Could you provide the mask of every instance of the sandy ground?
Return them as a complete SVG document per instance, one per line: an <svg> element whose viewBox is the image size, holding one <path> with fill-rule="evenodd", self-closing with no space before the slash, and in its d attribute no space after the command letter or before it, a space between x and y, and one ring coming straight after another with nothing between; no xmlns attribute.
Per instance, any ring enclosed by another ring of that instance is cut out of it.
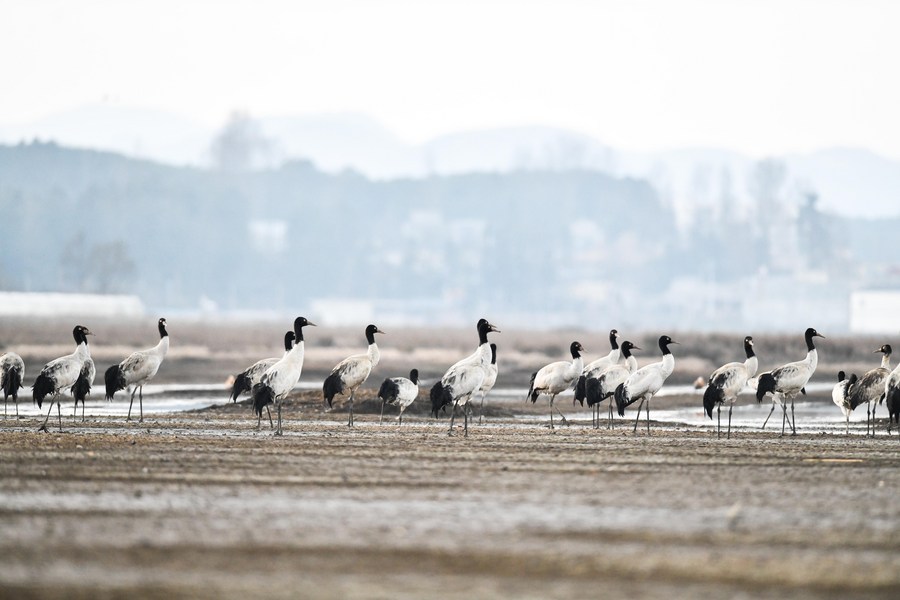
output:
<svg viewBox="0 0 900 600"><path fill-rule="evenodd" d="M421 414L379 425L375 402L359 403L356 428L348 431L345 412L322 413L319 392L296 395L285 409L285 437L276 439L266 426L259 432L246 404L148 418L141 426L110 418L90 418L83 424L64 420L62 433L38 434L33 419L0 422L0 596L65 598L148 597L474 598L687 597L896 598L900 592L900 475L897 467L898 439L816 434L786 438L754 430L736 430L731 440L717 440L710 429L656 426L651 435L622 426L612 431L590 429L590 417L553 431L500 410L490 411L486 424L447 436L447 419L436 421Z"/></svg>

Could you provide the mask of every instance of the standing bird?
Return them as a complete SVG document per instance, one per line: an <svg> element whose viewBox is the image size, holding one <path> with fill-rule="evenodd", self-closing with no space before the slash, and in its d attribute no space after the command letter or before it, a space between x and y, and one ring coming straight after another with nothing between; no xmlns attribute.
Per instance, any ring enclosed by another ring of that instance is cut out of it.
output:
<svg viewBox="0 0 900 600"><path fill-rule="evenodd" d="M474 353L457 362L448 369L440 380L434 384L430 391L430 397L432 405L432 413L436 418L440 410L447 406L451 406L451 417L448 435L452 435L456 410L459 405L463 405L464 419L464 436L467 436L467 428L468 414L466 410L466 406L475 392L481 389L486 377L491 358L491 351L487 336L490 332L501 332L493 325L483 318L477 322L476 327L479 338L479 344Z"/></svg>
<svg viewBox="0 0 900 600"><path fill-rule="evenodd" d="M481 424L483 419L483 408L485 396L495 386L498 374L497 357L497 346L494 342L490 344L491 354L491 362L486 368L485 378L479 390L481 393L481 401L479 415L479 424Z"/></svg>
<svg viewBox="0 0 900 600"><path fill-rule="evenodd" d="M273 357L260 360L255 363L236 376L232 387L231 396L232 401L235 402L241 393L247 392L251 392L254 385L260 381L265 371L289 353L293 346L295 335L293 331L287 331L284 336L284 354L280 357Z"/></svg>
<svg viewBox="0 0 900 600"><path fill-rule="evenodd" d="M418 395L418 381L419 373L417 369L412 369L408 379L404 377L387 378L382 382L377 396L382 400L382 409L380 423L383 421L384 408L386 404L399 405L400 409L400 413L398 417L401 426L402 424L402 416L407 407L411 405Z"/></svg>
<svg viewBox="0 0 900 600"><path fill-rule="evenodd" d="M586 398L586 382L589 377L597 377L608 368L619 363L621 359L622 353L617 340L619 335L616 329L612 329L609 334L609 340L612 349L606 356L599 358L584 366L582 374L580 375L576 384L575 393L573 401L573 406L576 401L583 405Z"/></svg>
<svg viewBox="0 0 900 600"><path fill-rule="evenodd" d="M96 369L94 361L90 356L84 361L80 374L72 388L74 400L73 424L75 421L77 410L77 404L81 402L83 411L82 414L82 422L85 422L85 404L86 398L90 393L94 381L96 376Z"/></svg>
<svg viewBox="0 0 900 600"><path fill-rule="evenodd" d="M76 344L76 348L73 353L53 360L45 365L32 386L33 398L40 410L43 401L47 396L52 395L47 416L38 431L47 431L47 424L53 404L56 403L58 409L59 427L61 432L61 410L59 396L65 388L71 387L74 396L74 386L81 376L86 362L90 360L90 351L88 347L87 336L92 334L89 329L78 324L73 330L73 334Z"/></svg>
<svg viewBox="0 0 900 600"><path fill-rule="evenodd" d="M870 370L864 374L852 388L850 400L854 407L866 403L867 407L867 428L866 435L869 435L871 420L871 436L875 436L875 410L878 404L883 401L885 392L885 383L891 372L890 364L892 349L890 345L886 344L873 352L883 354L880 367Z"/></svg>
<svg viewBox="0 0 900 600"><path fill-rule="evenodd" d="M130 386L132 388L129 408L126 421L130 420L130 414L132 409L135 392L139 394L139 422L143 422L142 409L142 387L155 376L166 355L169 348L169 338L166 328L166 319L161 317L158 321L158 330L160 339L157 345L150 349L134 352L121 362L108 368L105 373L106 400L112 401L116 392Z"/></svg>
<svg viewBox="0 0 900 600"><path fill-rule="evenodd" d="M25 369L24 362L20 356L13 352L9 352L0 356L0 388L2 388L4 395L4 420L7 416L7 402L9 397L12 396L16 409L16 416L18 419L18 407L17 403L18 391L21 387Z"/></svg>
<svg viewBox="0 0 900 600"><path fill-rule="evenodd" d="M647 433L650 434L650 418L649 411L651 399L661 388L666 379L674 372L674 358L667 346L677 343L668 336L664 335L658 339L658 344L663 356L660 362L647 365L639 369L629 376L626 381L616 388L615 399L619 416L624 416L625 408L640 398L640 402L634 428L635 433L641 410L646 400Z"/></svg>
<svg viewBox="0 0 900 600"><path fill-rule="evenodd" d="M759 376L756 394L757 401L761 402L766 393L771 393L773 397L773 405L769 417L775 409L775 400L783 406L783 418L782 437L784 434L784 425L787 418L787 411L786 402L790 399L791 407L790 423L792 430L792 435L796 435L796 430L794 418L794 400L799 393L805 393L805 386L815 371L817 364L817 352L813 340L814 336L825 338L814 329L810 327L804 333L808 351L806 358L802 360L786 364Z"/></svg>
<svg viewBox="0 0 900 600"><path fill-rule="evenodd" d="M708 416L711 420L713 407L717 407L717 438L720 437L721 419L721 406L727 402L729 406L727 438L730 438L730 429L732 410L738 396L750 379L756 375L758 368L758 361L753 348L753 341L751 336L745 336L744 341L744 348L747 359L743 362L731 362L724 365L713 372L709 379L709 383L703 398L703 406Z"/></svg>
<svg viewBox="0 0 900 600"><path fill-rule="evenodd" d="M599 428L599 406L602 401L614 396L616 388L627 380L629 376L637 370L637 361L631 353L632 350L641 350L631 342L626 340L621 346L621 352L625 360L624 364L615 364L608 367L595 377L589 377L585 384L586 399L590 407L596 407L596 414L594 420L594 428ZM609 401L608 428L612 428L613 416L613 400Z"/></svg>
<svg viewBox="0 0 900 600"><path fill-rule="evenodd" d="M857 405L853 404L851 398L852 389L858 379L856 374L851 374L849 379L845 379L845 371L839 371L838 376L838 381L834 386L832 392L832 397L833 401L841 410L845 417L846 423L846 434L849 435L849 419L851 412L855 409Z"/></svg>
<svg viewBox="0 0 900 600"><path fill-rule="evenodd" d="M277 409L278 425L274 435L283 436L281 411L284 398L290 393L299 379L302 372L305 351L302 327L316 325L301 316L294 319L294 329L295 343L291 350L265 371L259 382L251 389L252 405L258 416L257 431L260 426L262 409L275 402Z"/></svg>
<svg viewBox="0 0 900 600"><path fill-rule="evenodd" d="M889 413L888 432L889 436L893 424L900 425L900 364L891 373L885 381L885 401Z"/></svg>
<svg viewBox="0 0 900 600"><path fill-rule="evenodd" d="M336 394L344 394L345 390L349 389L350 396L349 401L349 414L348 427L352 427L354 423L353 412L353 404L355 392L366 380L371 372L378 364L380 357L380 353L374 338L375 333L385 334L373 324L366 326L365 334L368 344L367 354L357 354L346 358L336 365L329 376L325 380L323 386L323 395L326 403L331 409L333 399Z"/></svg>
<svg viewBox="0 0 900 600"><path fill-rule="evenodd" d="M560 393L573 387L583 372L583 359L580 353L584 351L579 341L573 341L570 345L570 350L572 361L559 361L546 365L532 375L526 400L530 399L534 404L540 394L549 395L550 417L550 429L554 429L553 414L554 409L560 414L563 424L567 424L567 420L558 408L554 406L554 399Z"/></svg>

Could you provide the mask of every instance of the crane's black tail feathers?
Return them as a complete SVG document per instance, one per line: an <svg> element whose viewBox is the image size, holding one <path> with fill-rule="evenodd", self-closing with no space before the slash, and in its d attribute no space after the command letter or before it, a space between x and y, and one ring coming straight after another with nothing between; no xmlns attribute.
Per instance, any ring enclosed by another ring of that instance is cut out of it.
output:
<svg viewBox="0 0 900 600"><path fill-rule="evenodd" d="M55 392L55 386L53 380L48 376L41 372L36 379L32 387L33 393L33 401L37 403L39 409L40 408L45 397Z"/></svg>
<svg viewBox="0 0 900 600"><path fill-rule="evenodd" d="M3 383L3 391L5 398L12 396L17 402L18 389L22 387L21 379L21 375L18 369L12 368L7 373Z"/></svg>
<svg viewBox="0 0 900 600"><path fill-rule="evenodd" d="M91 388L91 382L88 380L87 373L83 371L79 376L74 385L72 386L71 391L74 397L76 407L80 401L84 405L86 397L90 394Z"/></svg>
<svg viewBox="0 0 900 600"><path fill-rule="evenodd" d="M900 388L896 387L891 387L886 394L885 401L889 414L889 424L892 423L900 425Z"/></svg>
<svg viewBox="0 0 900 600"><path fill-rule="evenodd" d="M526 397L526 401L530 399L534 404L539 395L539 391L534 389L534 385L537 373L538 372L534 372L531 376L530 381L530 386Z"/></svg>
<svg viewBox="0 0 900 600"><path fill-rule="evenodd" d="M591 407L603 400L601 397L601 383L599 378L587 378L585 385L585 396L588 406Z"/></svg>
<svg viewBox="0 0 900 600"><path fill-rule="evenodd" d="M617 411L620 416L624 416L625 408L637 400L637 397L631 397L627 396L624 382L616 388L614 396L615 398Z"/></svg>
<svg viewBox="0 0 900 600"><path fill-rule="evenodd" d="M724 403L724 397L723 390L717 386L711 384L709 384L706 390L703 397L703 406L708 418L712 419L712 412L716 405Z"/></svg>
<svg viewBox="0 0 900 600"><path fill-rule="evenodd" d="M323 392L324 400L330 409L332 406L332 402L335 395L343 393L344 389L343 383L338 373L331 373L325 380L323 384Z"/></svg>
<svg viewBox="0 0 900 600"><path fill-rule="evenodd" d="M251 379L245 371L236 376L232 388L231 395L231 399L234 403L240 395L245 392L251 392Z"/></svg>
<svg viewBox="0 0 900 600"><path fill-rule="evenodd" d="M378 396L384 402L390 404L394 404L397 400L399 393L399 385L390 378L386 378L382 383L379 389Z"/></svg>
<svg viewBox="0 0 900 600"><path fill-rule="evenodd" d="M448 386L444 386L439 379L430 390L430 397L432 405L432 414L436 419L439 415L439 412L444 409L453 402L450 388Z"/></svg>
<svg viewBox="0 0 900 600"><path fill-rule="evenodd" d="M771 373L764 373L759 377L756 395L758 403L761 403L766 393L775 393L776 387L776 381L774 377Z"/></svg>
<svg viewBox="0 0 900 600"><path fill-rule="evenodd" d="M109 401L113 399L115 392L124 389L127 385L119 364L116 364L109 367L105 372L104 376L106 395L106 400Z"/></svg>
<svg viewBox="0 0 900 600"><path fill-rule="evenodd" d="M260 418L262 414L262 411L266 406L275 402L275 394L273 389L268 384L262 383L257 383L252 390L252 405L254 410Z"/></svg>
<svg viewBox="0 0 900 600"><path fill-rule="evenodd" d="M584 407L584 401L586 398L586 379L585 375L580 375L576 383L575 389L575 393L573 401L573 406L576 401Z"/></svg>

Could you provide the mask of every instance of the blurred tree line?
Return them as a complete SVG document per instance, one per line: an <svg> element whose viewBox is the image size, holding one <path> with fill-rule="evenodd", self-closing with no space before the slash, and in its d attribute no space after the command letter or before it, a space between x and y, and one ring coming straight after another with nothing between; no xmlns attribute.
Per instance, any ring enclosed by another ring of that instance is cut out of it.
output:
<svg viewBox="0 0 900 600"><path fill-rule="evenodd" d="M439 298L467 307L494 306L531 311L551 307L561 311L584 300L572 295L572 287L583 281L605 282L611 290L627 289L632 296L663 293L675 277L692 276L723 282L764 267L778 269L786 223L783 165L774 161L760 163L751 180L756 205L749 212L738 209L728 179L723 177L707 212L696 215L687 229L679 230L673 210L648 182L583 170L488 173L383 181L370 180L354 172L327 175L305 161L291 161L276 169L253 170L253 155L267 146L245 117L237 115L213 146L219 168L208 170L167 166L102 152L62 148L50 142L0 146L0 213L3 217L0 283L4 289L136 293L149 305L190 308L209 298L225 309L290 309L324 297L380 298L401 301ZM799 213L799 250L814 269L831 259L833 231L853 229L871 236L889 223L847 223L819 213L811 193Z"/></svg>

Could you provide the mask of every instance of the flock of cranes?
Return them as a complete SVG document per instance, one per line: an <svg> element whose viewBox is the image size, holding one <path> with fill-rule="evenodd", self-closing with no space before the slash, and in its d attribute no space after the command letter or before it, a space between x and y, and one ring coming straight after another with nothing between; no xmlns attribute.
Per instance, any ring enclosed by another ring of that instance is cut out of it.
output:
<svg viewBox="0 0 900 600"><path fill-rule="evenodd" d="M553 400L561 393L574 388L574 402L587 403L592 410L592 427L599 428L601 402L609 400L608 428L612 426L613 402L619 415L624 416L626 407L639 401L634 427L635 433L644 406L648 435L650 431L650 402L674 371L675 359L669 347L678 343L665 334L658 339L661 360L639 368L632 351L641 349L628 340L618 343L619 333L614 329L609 332L610 353L585 365L580 341L570 343L571 360L550 363L532 374L526 399L534 403L542 394L549 397L550 429L554 428L554 410L566 425L567 421ZM721 437L721 407L729 405L726 437L730 437L732 409L742 391L754 388L758 403L771 394L772 404L763 429L777 406L782 408L782 437L789 426L792 435L796 434L794 401L805 389L817 366L818 358L814 337L825 338L811 327L804 334L807 350L806 357L757 375L759 363L751 336L743 338L746 361L726 363L711 374L703 397L703 409L711 420L714 407L717 412L717 435ZM304 328L316 324L301 316L294 320L293 329L284 334L284 355L258 361L236 376L230 394L234 402L243 393L249 393L260 429L263 408L276 435L282 435L282 404L301 377L304 359ZM480 393L482 411L485 396L497 381L497 345L488 341L488 334L501 331L484 318L477 322L478 345L473 353L451 366L430 390L431 412L435 417L450 408L450 435L458 410L462 409L465 436L476 395ZM45 431L55 403L61 431L61 397L68 389L74 400L73 418L77 418L77 404L81 401L84 422L84 402L92 387L96 372L87 341L92 332L79 324L73 328L75 351L46 363L32 384L33 399L39 409L49 398L49 410L38 431ZM831 395L845 417L848 435L850 413L861 404L867 405L866 436L875 435L875 407L886 403L889 413L888 434L900 421L900 367L890 370L891 346L886 344L874 352L882 354L881 365L859 376L840 371ZM143 421L142 387L156 375L168 351L169 340L164 317L158 320L159 341L154 347L133 353L104 372L106 399L111 401L117 391L130 388L129 421L136 393L139 399L139 421ZM352 355L339 362L323 382L323 400L330 409L335 395L349 395L348 427L354 427L353 404L356 392L379 363L380 355L374 334L385 334L376 325L368 325L364 332L368 345L365 353ZM419 395L419 372L413 368L408 377L386 377L377 394L382 403L381 422L386 404L400 407L398 420ZM17 354L10 352L0 356L0 386L4 395L4 418L10 396L14 400L18 417L18 390L24 386L25 363ZM277 428L272 419L270 405L277 407Z"/></svg>

